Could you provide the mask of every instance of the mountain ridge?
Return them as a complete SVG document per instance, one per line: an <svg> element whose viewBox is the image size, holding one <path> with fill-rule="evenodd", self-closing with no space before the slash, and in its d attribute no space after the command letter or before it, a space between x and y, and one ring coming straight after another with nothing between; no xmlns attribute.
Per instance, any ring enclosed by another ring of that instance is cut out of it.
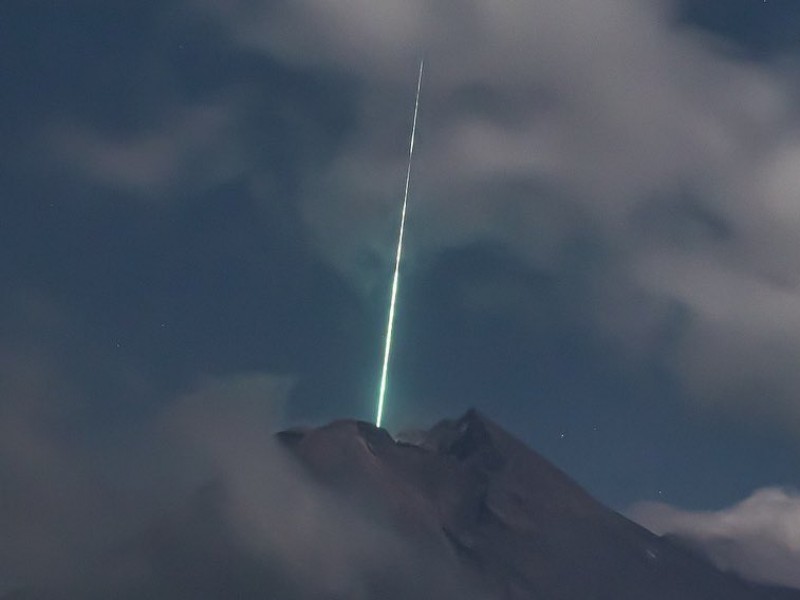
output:
<svg viewBox="0 0 800 600"><path fill-rule="evenodd" d="M470 410L458 419L444 420L408 439L397 439L370 423L345 418L316 428L294 428L271 435L255 424L256 437L234 435L202 440L219 466L184 496L172 498L168 509L157 511L129 535L114 540L65 579L33 581L0 595L1 600L205 600L274 598L288 600L552 600L800 600L800 590L759 585L718 569L709 559L679 539L659 537L597 501L565 473L480 412Z"/></svg>
<svg viewBox="0 0 800 600"><path fill-rule="evenodd" d="M315 429L278 433L278 437L318 481L359 499L385 515L402 530L410 525L452 550L471 577L482 582L492 597L515 599L532 598L575 600L636 598L698 600L725 598L729 600L800 600L800 591L761 586L721 571L703 556L688 551L672 539L659 537L598 502L566 474L477 410L468 410L460 419L440 421L413 443L394 440L388 432L364 421L343 420Z"/></svg>

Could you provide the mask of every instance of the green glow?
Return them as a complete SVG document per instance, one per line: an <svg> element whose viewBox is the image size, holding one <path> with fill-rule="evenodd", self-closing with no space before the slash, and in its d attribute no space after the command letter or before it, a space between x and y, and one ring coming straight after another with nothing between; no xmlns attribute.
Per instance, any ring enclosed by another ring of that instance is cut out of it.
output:
<svg viewBox="0 0 800 600"><path fill-rule="evenodd" d="M419 71L410 141L408 163L402 211L391 293L383 362L377 411L376 426L380 428L382 419L387 385L388 367L391 349L399 275L407 210L408 197L413 153L421 87L423 73L424 61L421 61Z"/></svg>

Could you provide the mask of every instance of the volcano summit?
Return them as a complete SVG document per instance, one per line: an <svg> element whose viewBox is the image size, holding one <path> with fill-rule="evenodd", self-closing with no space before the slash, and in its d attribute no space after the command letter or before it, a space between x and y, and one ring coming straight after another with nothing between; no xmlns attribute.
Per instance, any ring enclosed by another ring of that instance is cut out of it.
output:
<svg viewBox="0 0 800 600"><path fill-rule="evenodd" d="M800 600L800 591L763 586L722 571L685 541L657 536L599 503L565 474L483 415L471 410L459 419L444 421L406 441L393 439L385 430L363 421L341 420L322 427L286 430L271 438L259 422L252 422L251 435L239 425L228 431L213 411L205 429L194 428L198 441L219 468L214 477L179 500L161 500L156 518L148 517L137 532L115 541L60 580L43 580L0 594L1 600L215 600L219 599L334 600L407 600L411 598L477 600Z"/></svg>
<svg viewBox="0 0 800 600"><path fill-rule="evenodd" d="M717 600L800 599L800 592L756 585L717 569L712 563L677 540L657 536L597 502L565 474L477 411L470 411L456 421L442 421L410 443L393 440L386 431L359 421L339 421L318 429L285 431L278 437L322 485L333 488L380 518L388 520L427 556L458 565L477 598L580 600Z"/></svg>

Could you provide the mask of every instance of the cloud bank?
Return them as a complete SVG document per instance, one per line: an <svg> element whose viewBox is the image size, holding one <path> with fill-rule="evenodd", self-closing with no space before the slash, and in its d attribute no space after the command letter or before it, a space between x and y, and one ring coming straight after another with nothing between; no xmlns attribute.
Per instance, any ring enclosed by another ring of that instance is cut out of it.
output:
<svg viewBox="0 0 800 600"><path fill-rule="evenodd" d="M800 118L796 109L798 74L790 61L755 62L731 45L681 21L678 4L660 0L569 0L556 3L395 0L299 1L187 0L179 5L206 26L231 61L243 57L279 68L280 77L335 78L341 94L320 87L313 101L280 100L251 81L220 77L189 101L174 86L166 88L162 114L141 131L108 133L83 123L46 123L42 131L50 155L78 176L139 199L186 198L234 181L265 206L289 204L303 216L302 241L368 291L385 287L383 264L390 264L404 173L417 60L424 54L427 64L409 218L408 266L449 246L484 240L500 242L571 291L558 309L634 369L654 365L676 379L686 396L702 406L769 419L795 431L800 430L800 377L795 367L800 357L800 212L796 195L800 165ZM314 111L323 96L342 131ZM290 184L275 184L287 172L294 174Z"/></svg>
<svg viewBox="0 0 800 600"><path fill-rule="evenodd" d="M736 48L680 21L677 4L653 0L571 0L555 3L501 2L323 2L325 1L195 3L242 47L295 67L348 73L362 89L356 125L338 154L321 170L307 175L301 200L308 228L323 254L356 279L363 276L363 254L388 255L401 180L416 63L424 53L427 63L409 226L411 256L476 239L500 240L525 257L533 267L586 280L582 297L573 299L578 312L589 317L590 328L629 360L656 361L673 372L690 396L705 404L765 414L800 427L800 411L793 399L800 390L795 364L800 358L800 260L800 215L796 195L800 145L800 119L795 108L797 76L791 68L746 59ZM570 258L582 243L593 249L578 275Z"/></svg>
<svg viewBox="0 0 800 600"><path fill-rule="evenodd" d="M736 572L746 578L756 581L800 588L800 494L777 488L766 488L757 491L751 496L735 506L719 511L699 512L685 511L660 503L642 503L632 508L631 513L634 520L656 533L673 535L705 553L723 570Z"/></svg>
<svg viewBox="0 0 800 600"><path fill-rule="evenodd" d="M0 477L3 483L0 596L13 592L24 598L187 598L256 597L307 598L338 597L360 599L422 596L478 598L464 584L455 556L425 556L397 530L314 483L276 443L270 432L289 388L286 380L255 374L206 381L171 402L142 428L124 433L132 454L125 459L123 473L103 470L83 456L78 443L47 433L48 418L28 408L38 403L34 390L17 387L18 394L4 397L1 407L6 418L0 431Z"/></svg>

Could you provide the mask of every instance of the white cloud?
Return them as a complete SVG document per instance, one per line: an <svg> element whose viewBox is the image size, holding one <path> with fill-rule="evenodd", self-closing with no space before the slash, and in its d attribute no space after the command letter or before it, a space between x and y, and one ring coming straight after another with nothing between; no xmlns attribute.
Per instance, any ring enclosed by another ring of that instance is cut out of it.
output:
<svg viewBox="0 0 800 600"><path fill-rule="evenodd" d="M401 192L416 61L424 52L427 66L410 210L410 253L478 237L498 238L513 246L537 266L557 269L563 243L581 234L603 242L606 256L583 301L599 332L631 356L650 357L666 351L656 347L676 305L687 315L668 352L668 362L691 395L724 406L728 390L769 384L770 411L800 423L799 382L789 367L800 354L800 204L796 192L800 118L793 109L795 78L788 70L745 60L719 40L676 22L673 3L654 0L570 0L559 2L436 2L381 0L374 2L230 2L196 4L225 24L235 41L289 63L348 72L359 78L364 92L357 129L326 170L308 176L303 199L307 223L326 257L357 278L363 252L391 253L392 219ZM737 406L760 411L765 393L754 399L735 398Z"/></svg>
<svg viewBox="0 0 800 600"><path fill-rule="evenodd" d="M0 344L0 358L4 358L0 382L0 486L4 490L0 546L0 594L17 587L43 593L54 590L63 598L120 597L131 590L147 590L147 597L172 598L184 572L169 565L182 564L195 584L240 586L268 597L298 598L332 596L366 600L374 597L377 588L389 599L430 594L439 597L479 598L478 593L465 587L457 558L444 546L425 553L382 519L314 482L272 437L291 383L285 378L253 373L200 382L195 389L172 400L156 418L120 431L109 454L125 454L125 458L86 456L79 441L53 433L50 413L65 403L73 410L81 399L68 397L61 377L41 361L28 360ZM212 485L220 491L217 502L206 505L202 491ZM105 462L118 467L108 472L98 466Z"/></svg>
<svg viewBox="0 0 800 600"><path fill-rule="evenodd" d="M213 185L229 180L242 173L247 162L236 128L241 122L240 110L233 96L165 110L160 123L150 128L122 135L102 132L87 126L74 123L60 123L53 125L44 134L49 150L60 165L64 165L95 183L132 194L134 198L151 202L163 201L177 195L195 193Z"/></svg>
<svg viewBox="0 0 800 600"><path fill-rule="evenodd" d="M390 257L404 173L417 60L424 53L427 66L411 193L408 256L478 238L500 239L537 266L558 272L566 245L584 235L600 245L602 253L575 303L596 331L629 358L663 360L691 395L707 404L766 412L788 423L800 423L800 381L792 366L800 356L800 203L797 197L800 117L794 109L797 84L792 69L744 60L719 40L675 22L675 3L659 0L564 0L560 2L377 0L185 1L217 22L245 52L261 52L288 65L350 74L359 84L357 123L329 163L302 171L301 208L310 236L322 256L362 282L376 275L365 272L365 253ZM60 159L96 181L151 200L192 192L246 173L253 181L271 169L242 138L254 111L240 109L241 90L173 109L161 126L120 140L74 126L51 131L50 142ZM666 349L660 332L672 326L676 306L685 315Z"/></svg>
<svg viewBox="0 0 800 600"><path fill-rule="evenodd" d="M721 569L734 571L751 580L800 588L800 494L777 488L766 488L757 491L749 498L728 509L712 512L699 512L685 511L660 503L642 503L630 509L633 519L657 534L671 534L687 541L708 555Z"/></svg>

